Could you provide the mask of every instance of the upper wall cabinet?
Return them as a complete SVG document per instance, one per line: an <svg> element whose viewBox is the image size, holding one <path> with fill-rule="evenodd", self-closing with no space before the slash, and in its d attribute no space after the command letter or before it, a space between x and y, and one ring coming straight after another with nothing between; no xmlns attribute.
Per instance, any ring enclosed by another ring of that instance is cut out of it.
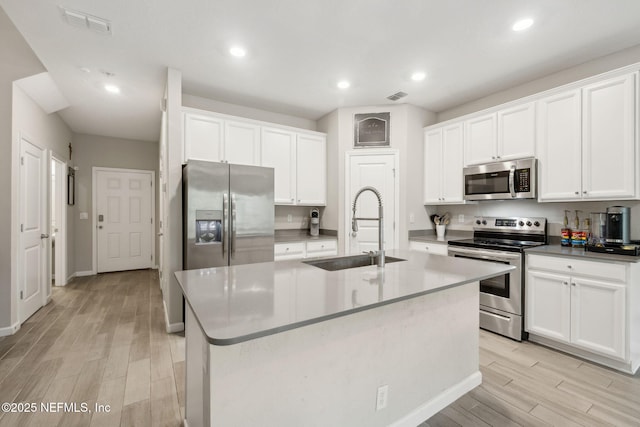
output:
<svg viewBox="0 0 640 427"><path fill-rule="evenodd" d="M219 162L223 160L224 126L224 120L211 116L188 113L183 114L184 124L184 160L193 159Z"/></svg>
<svg viewBox="0 0 640 427"><path fill-rule="evenodd" d="M599 82L571 91L551 96L539 101L538 138L540 201L605 200L633 199L638 197L638 187L636 173L638 156L635 113L636 99L636 74L629 74Z"/></svg>
<svg viewBox="0 0 640 427"><path fill-rule="evenodd" d="M465 123L465 164L470 165L488 163L503 160L509 160L529 157L533 157L535 153L535 103L527 103L488 114L468 119Z"/></svg>
<svg viewBox="0 0 640 427"><path fill-rule="evenodd" d="M461 122L453 125L427 130L424 135L424 204L438 204L463 203L463 126Z"/></svg>
<svg viewBox="0 0 640 427"><path fill-rule="evenodd" d="M261 162L263 166L273 167L275 171L275 204L280 205L298 205L321 206L326 205L326 136L319 134L313 134L287 131L283 129L262 127L262 149Z"/></svg>
<svg viewBox="0 0 640 427"><path fill-rule="evenodd" d="M184 160L194 159L219 162L224 161L237 164L252 165L259 165L260 157L260 127L254 124L224 119L219 117L187 112L184 115Z"/></svg>
<svg viewBox="0 0 640 427"><path fill-rule="evenodd" d="M326 154L326 134L260 122L231 116L221 115L186 108L183 114L184 128L184 161L191 159L270 167L274 168L274 192L275 204L283 205L326 206L327 161Z"/></svg>

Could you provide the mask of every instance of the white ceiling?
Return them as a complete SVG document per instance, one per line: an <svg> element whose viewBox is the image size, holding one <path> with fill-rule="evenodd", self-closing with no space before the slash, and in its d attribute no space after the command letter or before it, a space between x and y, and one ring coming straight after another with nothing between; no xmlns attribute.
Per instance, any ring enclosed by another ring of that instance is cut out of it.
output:
<svg viewBox="0 0 640 427"><path fill-rule="evenodd" d="M400 90L410 95L400 100L437 112L640 43L640 0L239 0L0 0L2 7L25 38L71 105L59 113L74 132L144 140L158 140L160 124L160 106L167 66L182 70L184 93L315 120L340 106L379 105L389 103L386 97ZM111 37L68 25L61 17L60 5L112 21ZM515 33L510 28L515 20L529 16L536 22L527 32ZM242 60L228 56L227 49L233 43L243 43L250 53ZM115 97L102 89L107 79L119 85L123 91ZM415 69L427 72L427 80L413 83L409 77ZM345 77L353 83L349 90L338 90L334 84ZM109 78L104 72L116 74Z"/></svg>

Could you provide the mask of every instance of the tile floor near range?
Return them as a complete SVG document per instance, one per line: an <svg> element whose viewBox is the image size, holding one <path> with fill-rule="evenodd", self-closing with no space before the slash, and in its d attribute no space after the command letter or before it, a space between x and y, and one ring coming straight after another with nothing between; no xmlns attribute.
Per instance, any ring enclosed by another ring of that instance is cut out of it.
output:
<svg viewBox="0 0 640 427"><path fill-rule="evenodd" d="M180 426L184 415L184 336L165 333L162 300L156 271L142 270L77 278L63 288L54 288L52 302L33 315L14 336L0 338L0 402L39 402L86 403L93 410L95 403L111 406L110 413L41 412L16 414L0 412L0 426ZM480 358L483 384L425 422L420 426L604 426L640 426L640 375L630 376L527 342L520 343L480 330Z"/></svg>

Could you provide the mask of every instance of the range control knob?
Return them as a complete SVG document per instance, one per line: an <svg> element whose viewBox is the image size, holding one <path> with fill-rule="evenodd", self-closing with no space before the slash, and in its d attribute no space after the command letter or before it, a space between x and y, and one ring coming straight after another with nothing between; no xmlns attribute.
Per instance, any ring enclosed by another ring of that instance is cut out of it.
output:
<svg viewBox="0 0 640 427"><path fill-rule="evenodd" d="M531 221L527 221L526 224L527 226L531 226L532 224L532 222Z"/></svg>
<svg viewBox="0 0 640 427"><path fill-rule="evenodd" d="M518 225L519 223L519 226L524 226L524 222L523 221L519 221Z"/></svg>
<svg viewBox="0 0 640 427"><path fill-rule="evenodd" d="M534 226L538 227L540 226L540 222L539 221L535 221L534 224Z"/></svg>
<svg viewBox="0 0 640 427"><path fill-rule="evenodd" d="M487 221L486 220L482 220L482 224L485 225L487 225Z"/></svg>
<svg viewBox="0 0 640 427"><path fill-rule="evenodd" d="M481 222L479 219L474 222L478 225L482 224L481 223Z"/></svg>

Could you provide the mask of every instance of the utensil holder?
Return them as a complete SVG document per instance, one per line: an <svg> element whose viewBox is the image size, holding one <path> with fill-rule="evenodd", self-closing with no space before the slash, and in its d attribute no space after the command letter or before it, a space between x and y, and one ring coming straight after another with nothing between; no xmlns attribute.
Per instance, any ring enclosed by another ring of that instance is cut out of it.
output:
<svg viewBox="0 0 640 427"><path fill-rule="evenodd" d="M436 225L436 232L437 238L444 238L446 229L446 225Z"/></svg>

